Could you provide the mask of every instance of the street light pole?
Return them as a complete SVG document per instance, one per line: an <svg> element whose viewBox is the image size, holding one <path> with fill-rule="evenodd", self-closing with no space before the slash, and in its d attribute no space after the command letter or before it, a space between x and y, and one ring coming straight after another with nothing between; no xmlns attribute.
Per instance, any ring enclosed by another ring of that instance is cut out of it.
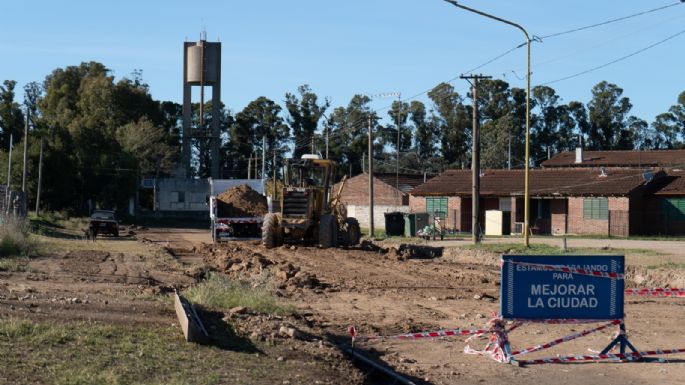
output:
<svg viewBox="0 0 685 385"><path fill-rule="evenodd" d="M524 237L524 244L527 248L529 245L529 160L529 145L530 123L530 88L531 66L531 40L527 31L521 25L486 13L460 4L456 1L452 0L443 0L457 7L468 11L515 27L524 33L526 39L527 49L527 82L526 105L526 121L525 144L525 158L524 187L524 227L523 231Z"/></svg>

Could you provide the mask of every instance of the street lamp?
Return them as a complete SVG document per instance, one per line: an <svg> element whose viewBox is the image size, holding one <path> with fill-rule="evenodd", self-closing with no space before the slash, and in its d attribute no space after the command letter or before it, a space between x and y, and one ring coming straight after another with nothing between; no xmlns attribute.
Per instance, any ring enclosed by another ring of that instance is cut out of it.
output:
<svg viewBox="0 0 685 385"><path fill-rule="evenodd" d="M530 123L530 87L531 65L531 43L532 41L527 32L521 25L486 13L460 4L453 0L443 0L457 7L480 15L515 27L524 33L527 45L527 82L526 105L526 121L525 144L525 161L524 184L524 244L527 248L529 245L529 158L529 145Z"/></svg>

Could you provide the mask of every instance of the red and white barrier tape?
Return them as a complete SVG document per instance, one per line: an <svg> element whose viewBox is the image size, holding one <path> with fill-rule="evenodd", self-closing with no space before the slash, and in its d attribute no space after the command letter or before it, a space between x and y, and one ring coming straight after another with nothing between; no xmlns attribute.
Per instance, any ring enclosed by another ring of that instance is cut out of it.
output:
<svg viewBox="0 0 685 385"><path fill-rule="evenodd" d="M606 359L622 360L623 359L638 359L644 356L663 355L685 353L685 349L658 349L656 350L626 353L586 355L578 355L526 360L516 360L517 363L523 365L535 364L558 363L586 361L594 361Z"/></svg>
<svg viewBox="0 0 685 385"><path fill-rule="evenodd" d="M667 297L685 297L685 289L681 288L638 288L636 289L625 289L625 294L628 295L645 296L656 297L660 296Z"/></svg>
<svg viewBox="0 0 685 385"><path fill-rule="evenodd" d="M512 356L521 355L545 349L550 348L559 344L576 339L607 328L611 326L620 324L623 321L619 320L614 320L610 322L599 326L595 328L586 330L563 337L544 344L538 345L524 349L518 350L511 353Z"/></svg>
<svg viewBox="0 0 685 385"><path fill-rule="evenodd" d="M538 267L546 271L556 271L589 276L605 278L616 279L624 279L625 275L620 273L610 272L605 272L585 269L563 265L540 264L538 263L524 262L511 260L503 261L502 259L501 263L510 263L523 266Z"/></svg>
<svg viewBox="0 0 685 385"><path fill-rule="evenodd" d="M521 324L514 324L511 329L507 330L506 327L506 323L501 317L495 317L488 322L490 336L487 345L481 350L472 349L468 343L474 338L479 337L482 333L473 335L466 340L467 344L464 348L464 353L478 355L489 356L494 360L501 363L509 363L511 359L511 355L507 353L505 346L508 344L508 332L514 328L518 327Z"/></svg>

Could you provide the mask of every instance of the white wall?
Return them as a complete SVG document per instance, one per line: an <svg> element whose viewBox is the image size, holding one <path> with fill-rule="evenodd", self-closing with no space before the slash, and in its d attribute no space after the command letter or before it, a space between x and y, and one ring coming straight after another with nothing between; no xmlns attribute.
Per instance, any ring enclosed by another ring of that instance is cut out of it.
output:
<svg viewBox="0 0 685 385"><path fill-rule="evenodd" d="M385 218L384 214L388 212L410 212L408 205L397 206L383 205L374 205L374 228L385 230ZM347 205L347 213L348 217L353 217L357 219L361 227L368 228L370 224L369 211L369 205Z"/></svg>

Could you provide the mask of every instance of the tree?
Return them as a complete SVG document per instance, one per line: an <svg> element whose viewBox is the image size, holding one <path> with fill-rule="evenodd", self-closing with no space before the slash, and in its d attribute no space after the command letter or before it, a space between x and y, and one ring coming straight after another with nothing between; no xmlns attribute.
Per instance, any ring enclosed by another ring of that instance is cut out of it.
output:
<svg viewBox="0 0 685 385"><path fill-rule="evenodd" d="M161 175L170 174L173 170L177 160L177 150L169 142L169 134L163 127L155 126L148 117L142 117L136 122L131 122L119 128L117 138L124 152L134 159L136 168L138 169L140 175L153 175L157 176Z"/></svg>
<svg viewBox="0 0 685 385"><path fill-rule="evenodd" d="M317 96L307 84L298 87L299 98L295 95L290 93L286 93L285 100L286 108L289 114L288 123L292 132L293 138L293 157L299 158L303 154L308 152L309 144L314 136L319 121L331 103L325 98L323 103L319 105Z"/></svg>
<svg viewBox="0 0 685 385"><path fill-rule="evenodd" d="M266 151L273 156L274 151L277 157L282 158L287 149L286 143L289 138L289 128L280 115L282 108L272 100L262 96L249 103L244 109L235 116L235 120L230 129L230 137L231 145L224 148L232 157L231 167L233 171L232 176L247 177L248 159L253 154L262 154L262 138L266 137ZM271 165L267 163L266 168L269 174Z"/></svg>
<svg viewBox="0 0 685 385"><path fill-rule="evenodd" d="M378 116L369 106L371 99L367 96L358 94L353 96L347 106L335 108L329 116L328 121L331 126L329 145L330 159L337 161L339 165L338 176L348 173L355 175L362 172L362 159L368 155L368 122L370 118L375 137L378 137ZM382 146L379 142L375 141L374 153L379 155L382 151Z"/></svg>
<svg viewBox="0 0 685 385"><path fill-rule="evenodd" d="M592 87L592 99L588 104L589 120L588 145L588 149L603 150L626 149L632 148L632 145L625 139L631 136L627 130L626 119L632 105L627 97L622 97L623 89L614 84L603 81Z"/></svg>
<svg viewBox="0 0 685 385"><path fill-rule="evenodd" d="M664 148L669 149L683 147L683 141L682 139L685 134L685 91L678 96L678 104L671 106L667 112L657 115L652 125L654 132L654 137L653 146L656 148Z"/></svg>
<svg viewBox="0 0 685 385"><path fill-rule="evenodd" d="M13 145L19 142L23 138L24 124L24 116L18 103L14 100L15 94L14 89L16 85L16 81L12 80L5 80L0 87L0 145L3 151L7 151L9 148L10 137L12 137Z"/></svg>
<svg viewBox="0 0 685 385"><path fill-rule="evenodd" d="M469 151L471 127L470 109L463 104L463 97L454 90L454 87L447 83L440 83L427 94L433 103L432 123L434 124L440 134L440 150L446 166L455 167L469 163Z"/></svg>
<svg viewBox="0 0 685 385"><path fill-rule="evenodd" d="M427 114L425 105L419 101L412 101L409 108L410 115L410 119L413 125L414 131L414 148L420 159L425 160L433 156L436 150L436 138L439 131L433 121L429 120Z"/></svg>

